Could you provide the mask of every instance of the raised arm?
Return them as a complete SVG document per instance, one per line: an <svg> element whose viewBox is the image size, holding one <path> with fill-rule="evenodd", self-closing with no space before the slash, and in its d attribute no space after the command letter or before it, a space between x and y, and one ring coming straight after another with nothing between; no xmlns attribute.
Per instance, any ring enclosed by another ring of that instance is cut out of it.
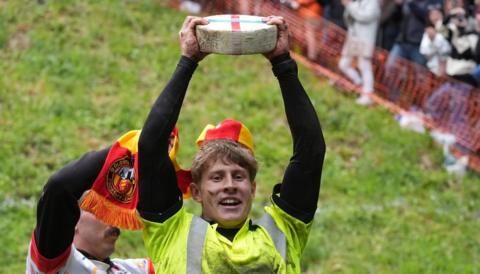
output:
<svg viewBox="0 0 480 274"><path fill-rule="evenodd" d="M69 249L73 241L75 231L75 227L80 216L80 210L78 205L78 201L83 193L87 190L91 188L102 167L110 148L107 148L99 151L89 152L77 160L67 165L50 177L44 188L37 207L37 221L34 234L37 251L43 256L48 259L56 258Z"/></svg>
<svg viewBox="0 0 480 274"><path fill-rule="evenodd" d="M142 216L146 220L161 222L170 216L167 212L174 214L179 208L181 197L181 193L177 185L175 170L168 155L169 140L170 134L177 121L187 88L198 62L207 55L200 52L195 35L195 26L201 24L208 24L207 20L197 17L187 17L179 34L181 46L182 56L170 81L155 102L147 118L142 130L139 141L138 164L139 190L139 201L137 208Z"/></svg>
<svg viewBox="0 0 480 274"><path fill-rule="evenodd" d="M265 56L272 62L272 69L280 84L286 114L293 140L293 154L284 175L280 191L280 197L273 195L275 203L291 215L307 223L312 220L317 206L323 162L326 148L321 128L315 110L298 78L297 66L294 60L289 57L288 27L283 18L277 18L270 19L270 24L277 24L279 29L279 36L276 49Z"/></svg>

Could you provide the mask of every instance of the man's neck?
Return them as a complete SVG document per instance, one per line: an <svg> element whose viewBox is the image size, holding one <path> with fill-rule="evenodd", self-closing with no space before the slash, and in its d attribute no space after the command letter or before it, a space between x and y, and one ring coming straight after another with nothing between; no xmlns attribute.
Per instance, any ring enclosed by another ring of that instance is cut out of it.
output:
<svg viewBox="0 0 480 274"><path fill-rule="evenodd" d="M240 229L241 228L225 228L217 227L217 229L216 231L226 238L233 242L233 240Z"/></svg>
<svg viewBox="0 0 480 274"><path fill-rule="evenodd" d="M243 226L246 223L243 223L240 227L236 228L226 228L219 226L217 227L216 231L226 238L233 242L233 240L238 232ZM214 221L207 221L212 225L217 223ZM251 227L251 221L247 221L249 222L249 230Z"/></svg>
<svg viewBox="0 0 480 274"><path fill-rule="evenodd" d="M107 264L111 266L112 268L113 264L109 257L105 258L106 259L101 259L94 256L87 252L87 251L80 249L77 248L77 250L81 253L87 258L91 260L94 260L102 262Z"/></svg>

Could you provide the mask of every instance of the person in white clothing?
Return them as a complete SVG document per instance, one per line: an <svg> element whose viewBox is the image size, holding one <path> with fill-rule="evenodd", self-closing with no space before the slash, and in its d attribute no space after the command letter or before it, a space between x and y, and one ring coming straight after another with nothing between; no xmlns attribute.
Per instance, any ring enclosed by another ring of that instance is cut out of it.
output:
<svg viewBox="0 0 480 274"><path fill-rule="evenodd" d="M432 4L428 6L428 13L427 24L421 42L419 52L424 55L427 61L427 66L431 72L439 76L445 75L445 66L446 60L449 55L452 47L445 37L447 30L443 23L443 19L442 6L439 4Z"/></svg>
<svg viewBox="0 0 480 274"><path fill-rule="evenodd" d="M445 62L450 53L451 49L450 43L446 39L442 34L436 31L433 25L428 25L422 38L420 46L420 53L426 57L427 61L427 66L435 75L441 76L445 74Z"/></svg>
<svg viewBox="0 0 480 274"><path fill-rule="evenodd" d="M379 0L341 0L345 7L344 18L348 28L348 33L342 51L342 55L338 65L340 70L356 85L362 85L362 95L356 102L363 105L371 104L371 98L367 95L374 91L374 80L371 60L375 47L377 30L381 13ZM357 63L360 74L352 65L354 58L357 58Z"/></svg>

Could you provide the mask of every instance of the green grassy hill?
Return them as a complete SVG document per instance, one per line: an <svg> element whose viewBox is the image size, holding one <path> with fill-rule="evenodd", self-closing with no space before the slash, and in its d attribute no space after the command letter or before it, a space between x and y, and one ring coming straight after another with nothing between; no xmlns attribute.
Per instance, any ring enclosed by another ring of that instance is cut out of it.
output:
<svg viewBox="0 0 480 274"><path fill-rule="evenodd" d="M43 6L31 0L0 1L0 273L22 273L29 240L35 223L35 206L43 185L54 171L87 151L107 146L124 132L141 127L151 105L168 80L179 58L177 35L185 15L162 7L159 1L135 0L109 1L49 1ZM470 173L461 181L448 176L441 167L442 153L429 137L400 129L390 113L380 108L365 108L355 105L352 96L339 93L301 65L301 78L318 112L325 134L328 150L324 167L319 208L303 259L304 273L480 273L480 176ZM227 117L241 119L253 131L260 167L254 213L257 217L274 184L279 181L291 152L291 143L278 85L271 72L269 64L262 56L226 56L212 55L202 62L191 83L178 125L181 129L180 163L188 167L195 150L194 141L206 123L216 123ZM120 240L115 257L137 257L145 255L140 232L125 232Z"/></svg>

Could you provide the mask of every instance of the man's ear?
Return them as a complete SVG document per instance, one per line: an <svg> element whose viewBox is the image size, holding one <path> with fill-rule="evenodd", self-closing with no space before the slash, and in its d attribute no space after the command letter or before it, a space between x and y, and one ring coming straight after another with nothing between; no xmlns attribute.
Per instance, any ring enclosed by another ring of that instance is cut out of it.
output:
<svg viewBox="0 0 480 274"><path fill-rule="evenodd" d="M201 195L200 192L200 187L197 183L193 182L190 185L190 189L192 197L195 201L201 203L202 201Z"/></svg>

